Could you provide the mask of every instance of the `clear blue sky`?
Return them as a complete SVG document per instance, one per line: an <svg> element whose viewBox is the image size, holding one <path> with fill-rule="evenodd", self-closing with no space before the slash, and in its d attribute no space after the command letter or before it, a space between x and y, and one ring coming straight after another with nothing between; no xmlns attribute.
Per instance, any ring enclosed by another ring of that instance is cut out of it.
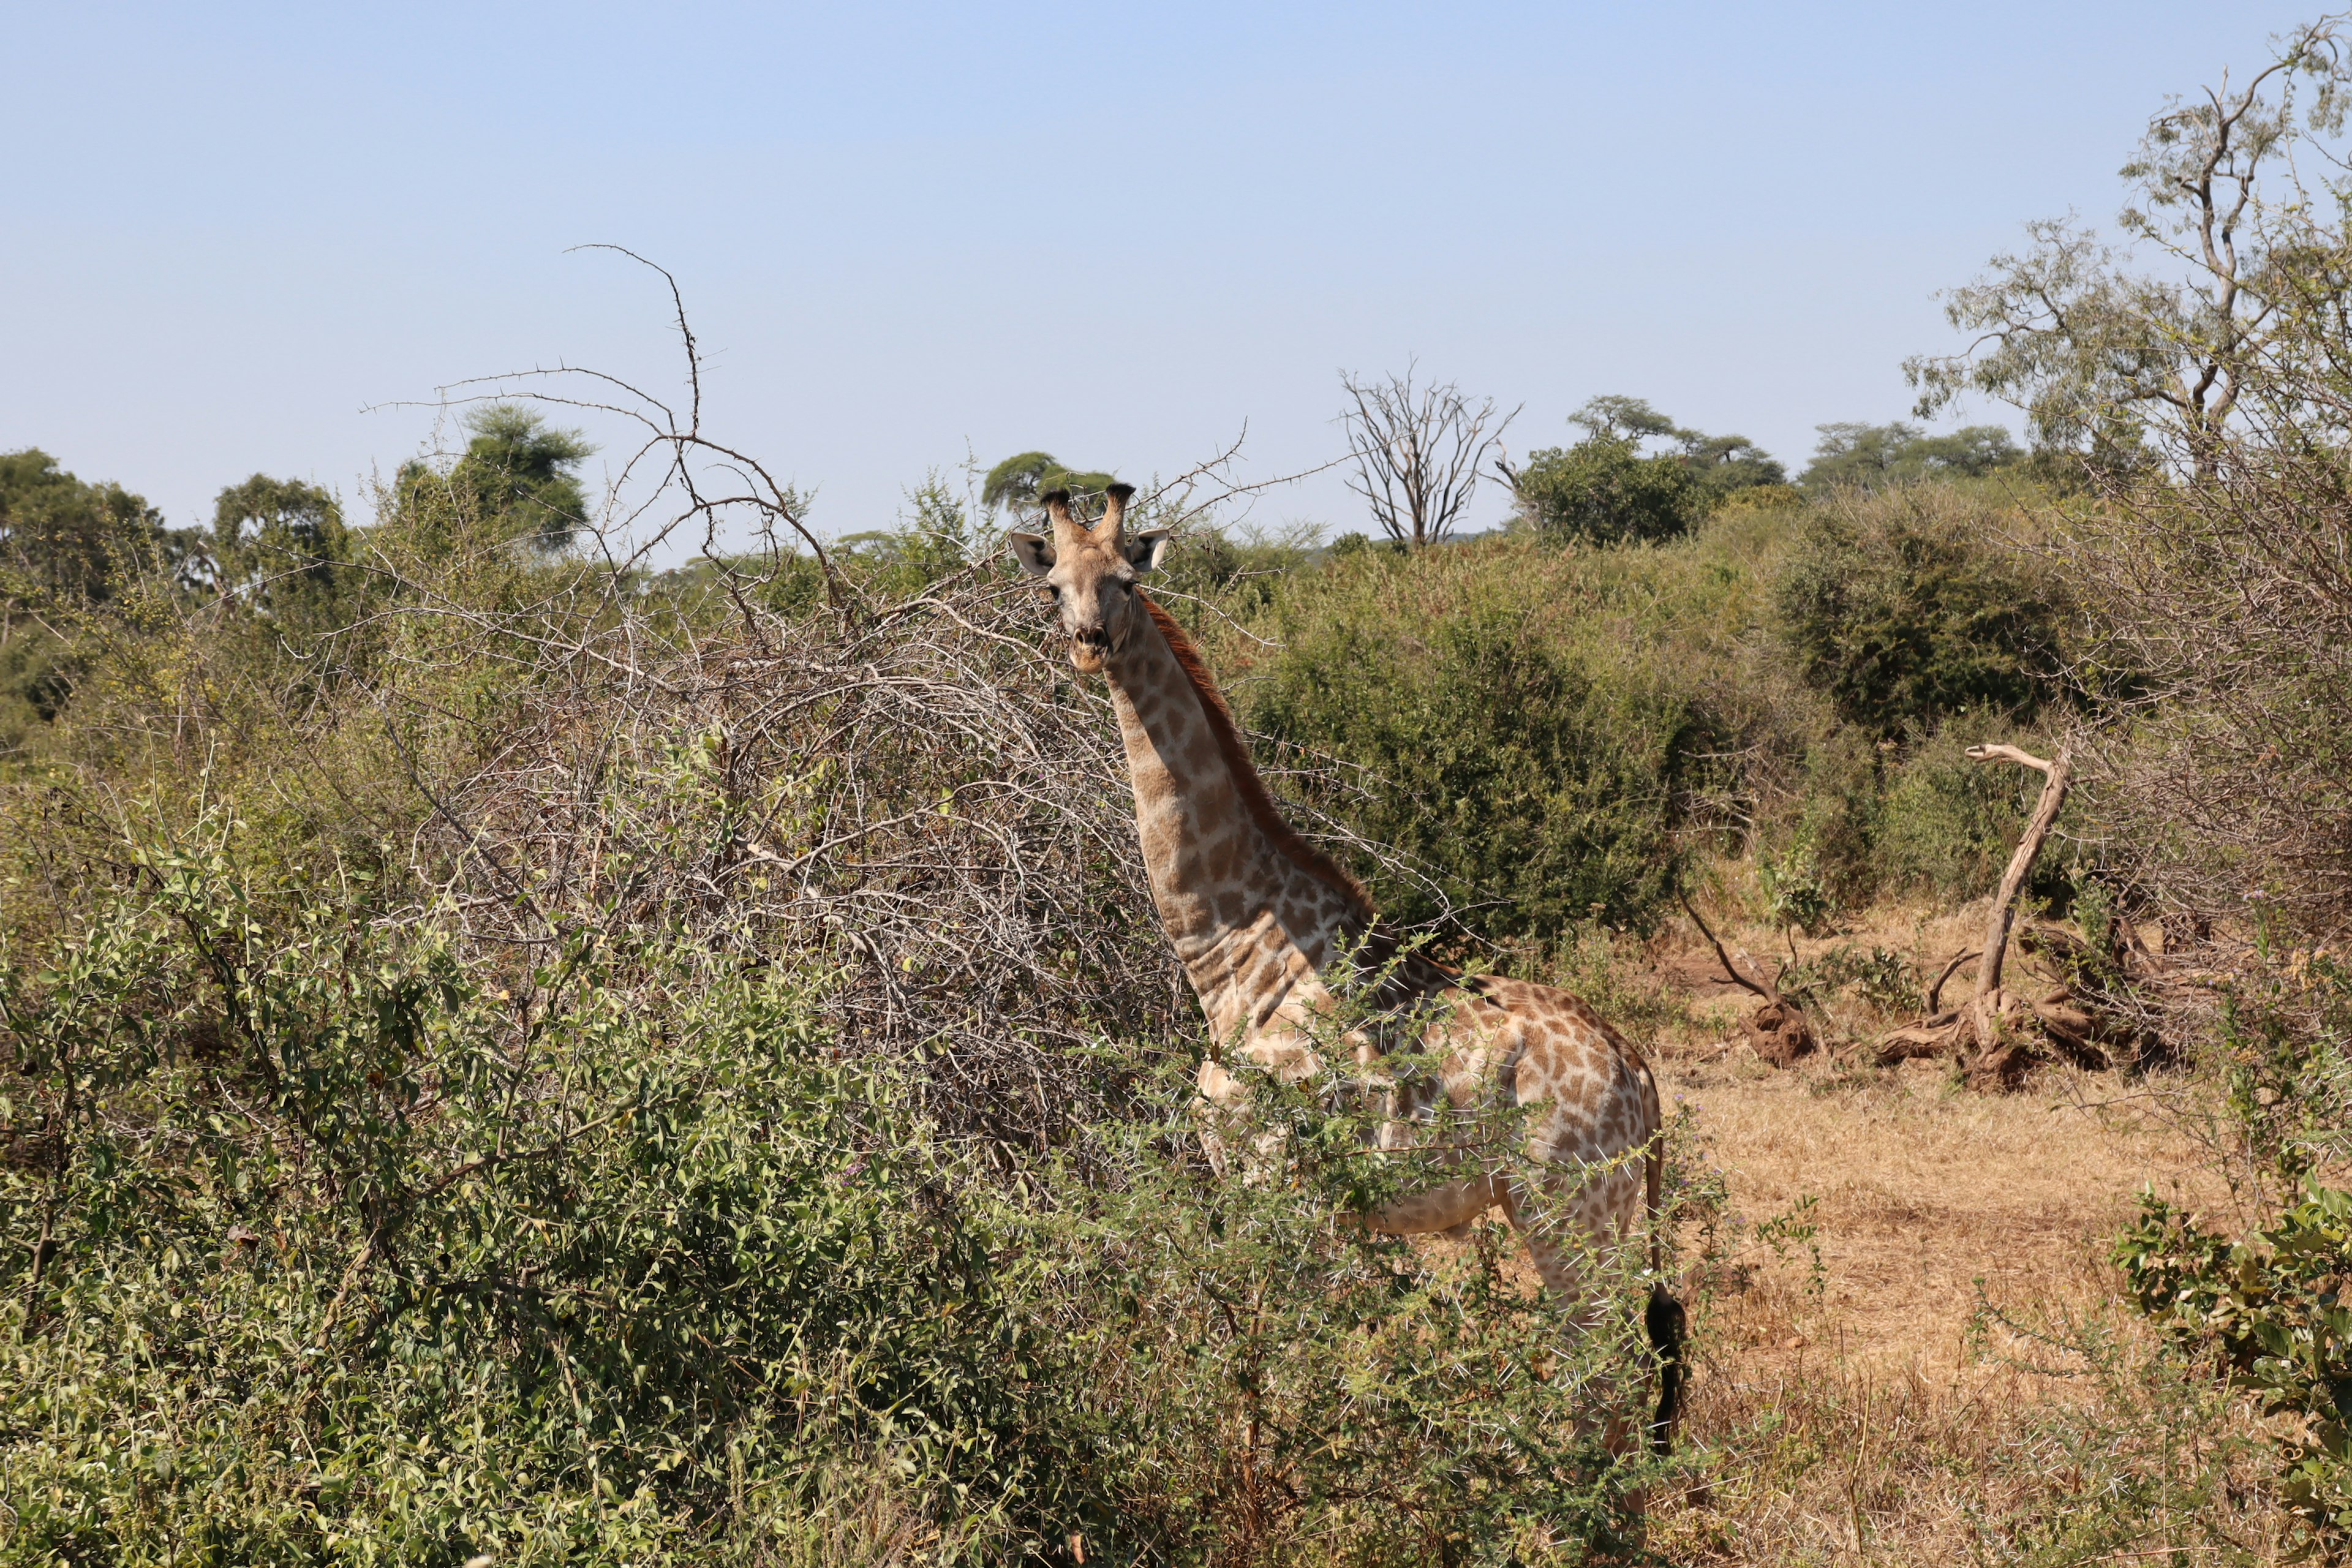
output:
<svg viewBox="0 0 2352 1568"><path fill-rule="evenodd" d="M835 532L887 523L926 468L1037 447L1136 479L1184 468L1248 426L1254 473L1305 467L1339 450L1337 372L1422 367L1526 410L1511 439L1518 452L1566 437L1565 414L1595 393L1641 395L1687 425L1747 434L1800 467L1820 421L1904 416L1903 355L1949 342L1934 294L1969 277L2032 216L2117 207L2116 172L2162 97L2265 58L2265 39L2311 11L2266 0L2007 4L917 5L90 4L9 6L0 240L0 449L39 445L85 478L115 478L192 522L221 486L257 470L324 481L350 496L432 440L436 387L463 377L563 361L675 387L665 300L648 275L576 243L625 243L676 272L709 357L710 426L819 494L814 521ZM1331 474L1262 501L1255 521L1361 525Z"/></svg>

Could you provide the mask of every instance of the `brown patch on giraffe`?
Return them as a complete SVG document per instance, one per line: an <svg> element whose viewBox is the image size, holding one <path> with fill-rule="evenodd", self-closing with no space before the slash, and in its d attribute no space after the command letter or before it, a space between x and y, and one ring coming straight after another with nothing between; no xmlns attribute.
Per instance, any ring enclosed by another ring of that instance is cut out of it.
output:
<svg viewBox="0 0 2352 1568"><path fill-rule="evenodd" d="M1347 899L1360 916L1370 921L1377 911L1362 883L1290 827L1263 782L1227 705L1196 648L1180 625L1148 595L1139 592L1135 596L1161 632L1179 666L1196 693L1213 741L1231 774L1236 793L1255 826L1276 851Z"/></svg>

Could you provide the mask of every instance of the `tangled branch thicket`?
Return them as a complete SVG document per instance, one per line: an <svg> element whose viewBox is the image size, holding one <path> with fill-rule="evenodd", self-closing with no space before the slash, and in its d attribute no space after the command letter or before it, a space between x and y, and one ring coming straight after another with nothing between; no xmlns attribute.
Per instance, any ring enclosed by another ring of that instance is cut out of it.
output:
<svg viewBox="0 0 2352 1568"><path fill-rule="evenodd" d="M805 526L803 498L750 455L706 434L698 342L667 274L688 376L684 410L615 378L580 370L494 381L551 410L587 409L635 425L643 439L620 468L593 558L560 577L485 593L482 569L499 574L495 542L463 542L475 518L405 519L407 533L461 542L458 552L420 561L411 538L376 552L383 612L335 642L392 733L450 725L444 688L459 663L498 693L496 723L476 722L432 778L424 746L398 746L398 763L429 808L410 858L436 881L432 901L468 946L502 953L525 985L536 956L579 939L656 932L755 963L781 962L826 973L841 1045L912 1068L924 1110L949 1131L1034 1151L1120 1108L1139 1058L1094 1049L1105 1038L1167 1047L1198 1018L1150 905L1109 707L1042 645L1034 594L992 568L992 552L950 505L952 535L918 539L915 572L857 577ZM1234 489L1218 482L1231 450L1146 498L1161 522L1196 518ZM691 568L656 576L644 564L665 543L700 532L702 552ZM730 524L750 527L754 547L730 555L719 543ZM432 498L463 514L465 496Z"/></svg>
<svg viewBox="0 0 2352 1568"><path fill-rule="evenodd" d="M2104 507L2086 510L2068 540L2086 598L2110 629L2109 658L2132 671L2140 689L2123 708L2128 721L2088 736L2094 764L2113 782L2105 795L2115 821L2111 854L2162 901L2207 925L2244 917L2250 900L2284 909L2297 926L2328 935L2352 927L2352 805L2344 789L2352 762L2340 716L2352 699L2352 486L2338 449L2257 414L2244 437L2216 445L2212 471L2193 483L2110 482Z"/></svg>
<svg viewBox="0 0 2352 1568"><path fill-rule="evenodd" d="M1107 1037L1169 1042L1194 1016L1146 895L1126 791L1102 699L1056 671L1039 647L1029 595L972 574L876 614L782 614L759 603L776 579L735 584L740 613L728 633L707 638L615 592L564 636L533 637L542 668L562 671L505 718L492 749L437 790L420 848L445 871L446 901L467 942L529 954L583 931L665 931L758 963L786 955L835 976L831 1003L845 1046L920 1064L929 1112L951 1130L1036 1148L1070 1125L1113 1110L1122 1074L1087 1047ZM511 629L481 618L486 642Z"/></svg>

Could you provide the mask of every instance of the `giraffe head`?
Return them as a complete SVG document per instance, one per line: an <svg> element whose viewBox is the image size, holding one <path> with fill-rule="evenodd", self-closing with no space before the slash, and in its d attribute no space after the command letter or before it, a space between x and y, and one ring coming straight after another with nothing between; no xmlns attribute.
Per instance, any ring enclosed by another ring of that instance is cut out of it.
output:
<svg viewBox="0 0 2352 1568"><path fill-rule="evenodd" d="M1114 483L1107 488L1105 517L1092 528L1074 517L1067 490L1054 490L1041 497L1052 519L1052 538L1024 532L1009 533L1007 543L1024 574L1041 580L1058 610L1061 629L1072 638L1072 661L1081 672L1097 672L1147 616L1133 586L1138 573L1158 567L1169 542L1168 529L1151 529L1129 539L1124 532L1124 513L1134 487Z"/></svg>

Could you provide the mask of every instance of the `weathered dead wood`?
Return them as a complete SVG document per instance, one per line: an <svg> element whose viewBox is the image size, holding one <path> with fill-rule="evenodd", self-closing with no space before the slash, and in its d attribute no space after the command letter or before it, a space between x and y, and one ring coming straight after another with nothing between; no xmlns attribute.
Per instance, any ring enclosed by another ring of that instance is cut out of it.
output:
<svg viewBox="0 0 2352 1568"><path fill-rule="evenodd" d="M1958 953L1949 961L1926 993L1926 1011L1931 1016L1940 1012L1940 998L1943 987L1963 964L1981 956L1981 949L1966 949Z"/></svg>
<svg viewBox="0 0 2352 1568"><path fill-rule="evenodd" d="M1969 747L1965 754L1976 761L2005 760L2042 772L2046 779L2040 799L2004 873L1988 918L1972 1005L1979 1049L1991 1050L1995 1037L1989 1020L1998 1012L2004 963L2017 901L2070 789L2072 770L2070 753L2062 745L2053 760L2045 761L2008 744L1992 744Z"/></svg>
<svg viewBox="0 0 2352 1568"><path fill-rule="evenodd" d="M2087 1065L2108 1065L2095 1043L2095 1023L2064 986L2040 1000L2015 995L2003 987L2004 973L2019 899L2072 787L2072 758L2064 746L2047 761L2010 744L1992 743L1970 747L1966 754L1974 761L2008 761L2044 773L2045 784L1990 904L1981 946L1950 959L1927 994L1928 1016L1882 1037L1878 1057L1882 1064L1932 1056L1968 1056L1967 1078L1979 1087L2011 1087L2035 1060L2054 1051ZM1980 961L1970 1000L1958 1009L1938 1010L1943 986L1971 956Z"/></svg>
<svg viewBox="0 0 2352 1568"><path fill-rule="evenodd" d="M1818 1048L1818 1041L1802 1009L1780 993L1777 975L1759 980L1748 976L1734 962L1722 942L1700 915L1686 894L1678 894L1682 906L1713 948L1725 973L1730 980L1763 1000L1744 1025L1750 1042L1761 1058L1773 1065L1786 1067Z"/></svg>

